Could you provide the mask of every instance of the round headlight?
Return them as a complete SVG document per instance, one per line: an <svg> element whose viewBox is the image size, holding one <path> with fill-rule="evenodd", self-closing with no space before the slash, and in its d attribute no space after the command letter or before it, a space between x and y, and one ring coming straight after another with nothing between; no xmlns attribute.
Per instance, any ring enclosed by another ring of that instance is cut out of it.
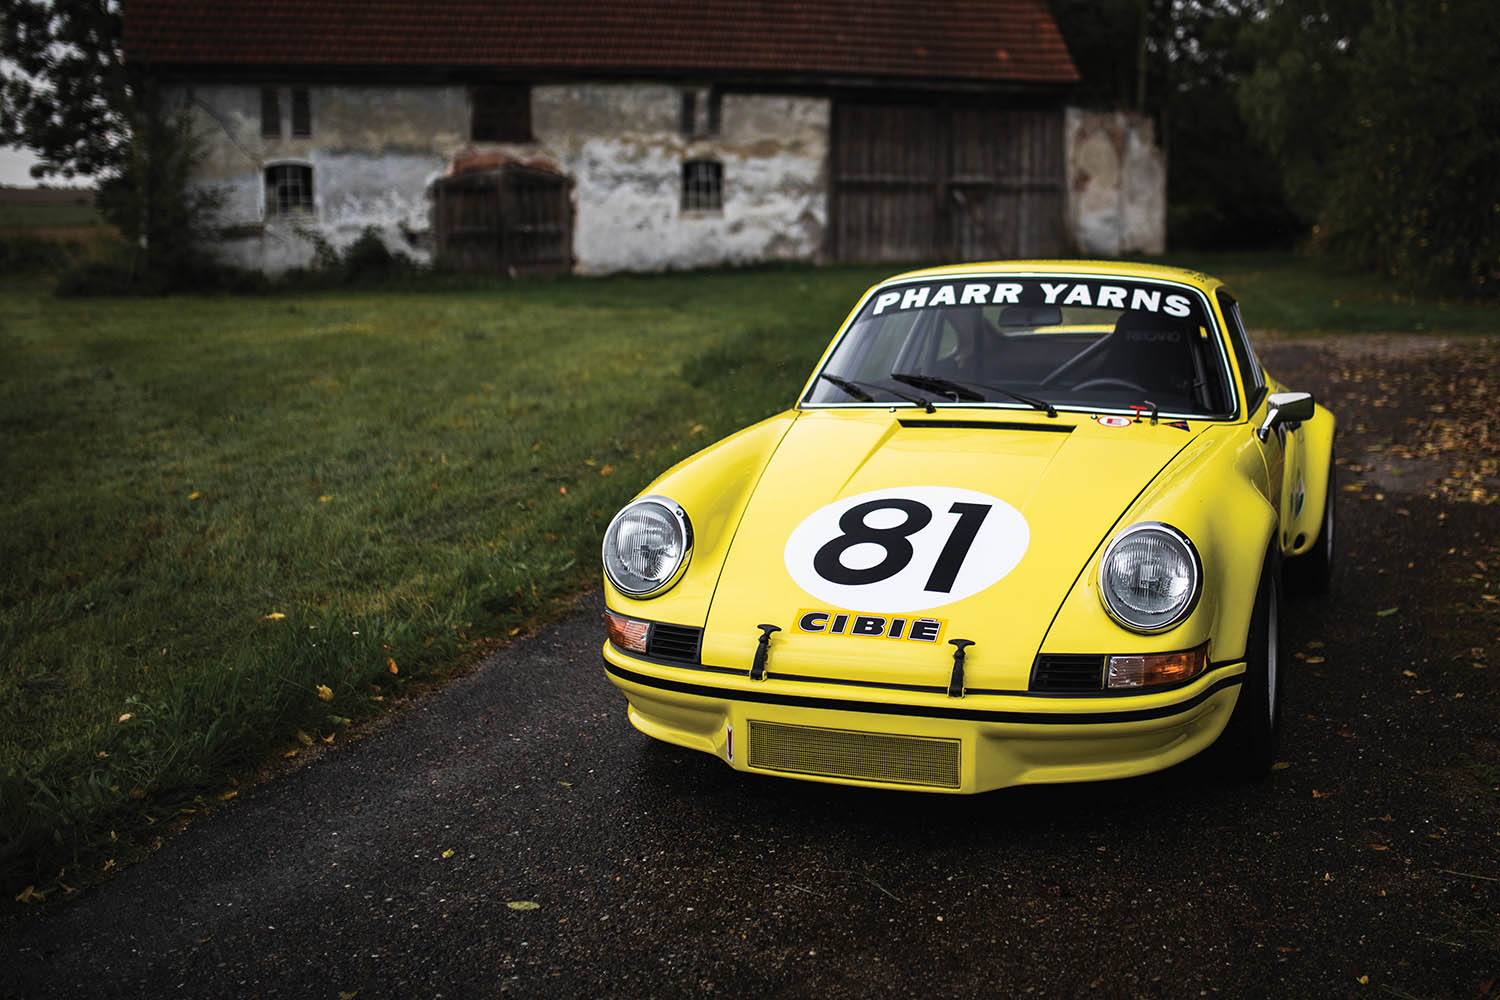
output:
<svg viewBox="0 0 1500 1000"><path fill-rule="evenodd" d="M631 502L615 516L605 534L603 545L604 568L609 580L618 590L635 597L651 597L667 589L677 580L687 563L692 547L692 530L686 514L679 505L665 497L650 496Z"/></svg>
<svg viewBox="0 0 1500 1000"><path fill-rule="evenodd" d="M1148 633L1164 631L1181 622L1193 610L1201 591L1201 564L1194 548L1185 535L1168 525L1153 521L1134 525L1117 535L1106 548L1101 565L1099 584L1103 605L1114 619L1130 630Z"/></svg>

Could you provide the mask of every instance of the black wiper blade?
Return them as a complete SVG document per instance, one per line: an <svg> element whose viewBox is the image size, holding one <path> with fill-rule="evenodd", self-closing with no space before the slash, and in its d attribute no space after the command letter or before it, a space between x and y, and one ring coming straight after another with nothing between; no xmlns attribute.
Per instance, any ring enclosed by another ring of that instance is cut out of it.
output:
<svg viewBox="0 0 1500 1000"><path fill-rule="evenodd" d="M829 382L857 400L863 402L873 402L874 398L856 383L847 379L826 373L820 373L819 377Z"/></svg>
<svg viewBox="0 0 1500 1000"><path fill-rule="evenodd" d="M938 392L952 396L954 400L965 399L976 401L983 401L985 397L982 393L957 381L938 376L922 373L896 372L892 371L888 377L917 388Z"/></svg>
<svg viewBox="0 0 1500 1000"><path fill-rule="evenodd" d="M1019 402L1045 412L1049 418L1055 418L1059 415L1055 407L1049 402L1003 387L985 383L970 383L968 384L983 390L1001 393Z"/></svg>
<svg viewBox="0 0 1500 1000"><path fill-rule="evenodd" d="M828 381L862 402L873 402L874 398L864 390L868 389L888 393L922 408L929 413L936 412L931 401L910 395L893 388L859 380L852 380L822 372L818 376Z"/></svg>

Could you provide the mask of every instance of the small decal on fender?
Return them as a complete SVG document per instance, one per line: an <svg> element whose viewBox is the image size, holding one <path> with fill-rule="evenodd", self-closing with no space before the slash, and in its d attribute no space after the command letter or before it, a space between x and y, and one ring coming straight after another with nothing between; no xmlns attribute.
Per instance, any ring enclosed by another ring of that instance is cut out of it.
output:
<svg viewBox="0 0 1500 1000"><path fill-rule="evenodd" d="M1130 418L1118 415L1099 415L1095 417L1096 422L1102 426L1119 428L1130 426L1131 422Z"/></svg>

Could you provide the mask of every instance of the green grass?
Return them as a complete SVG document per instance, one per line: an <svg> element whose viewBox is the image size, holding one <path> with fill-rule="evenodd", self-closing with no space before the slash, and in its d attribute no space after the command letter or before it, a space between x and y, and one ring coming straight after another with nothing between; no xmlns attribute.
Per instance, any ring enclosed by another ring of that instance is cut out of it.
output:
<svg viewBox="0 0 1500 1000"><path fill-rule="evenodd" d="M877 271L771 271L506 284L470 282L470 290L425 293L59 301L17 287L0 294L0 435L0 566L0 875L8 888L47 880L60 868L89 862L98 835L168 815L224 788L229 775L295 743L296 731L327 737L413 680L454 665L481 637L506 635L597 580L597 541L610 514L659 471L722 434L786 406L844 312Z"/></svg>
<svg viewBox="0 0 1500 1000"><path fill-rule="evenodd" d="M9 230L63 229L102 226L104 222L93 203L93 192L89 191L75 197L63 196L65 200L33 202L0 196L0 231Z"/></svg>
<svg viewBox="0 0 1500 1000"><path fill-rule="evenodd" d="M598 537L615 509L668 465L726 433L786 406L846 310L865 287L893 269L840 267L516 282L437 277L415 290L118 300L56 300L32 282L0 285L0 804L0 881L9 894L85 878L112 854L111 831L126 837L225 792L232 778L312 739L337 737L349 720L384 710L407 683L432 681L513 630L536 625L597 579ZM1387 301L1376 286L1315 278L1295 259L1258 258L1201 265L1235 281L1253 325L1326 332L1330 294L1361 304L1366 330L1406 329L1413 311L1456 331L1500 328L1500 310Z"/></svg>
<svg viewBox="0 0 1500 1000"><path fill-rule="evenodd" d="M1226 282L1240 300L1246 323L1253 330L1270 330L1284 333L1327 334L1346 332L1439 332L1457 334L1496 333L1498 312L1494 305L1418 297L1404 293L1377 277L1341 271L1292 253L1272 254L1199 253L1168 256L1162 262L1203 270Z"/></svg>

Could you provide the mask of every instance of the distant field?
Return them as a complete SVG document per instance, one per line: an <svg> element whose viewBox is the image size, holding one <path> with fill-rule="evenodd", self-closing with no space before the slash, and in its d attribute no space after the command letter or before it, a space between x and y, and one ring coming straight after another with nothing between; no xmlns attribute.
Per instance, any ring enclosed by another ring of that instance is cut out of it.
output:
<svg viewBox="0 0 1500 1000"><path fill-rule="evenodd" d="M0 230L53 230L100 226L106 224L93 205L94 193L90 190L75 191L71 190L0 188Z"/></svg>

